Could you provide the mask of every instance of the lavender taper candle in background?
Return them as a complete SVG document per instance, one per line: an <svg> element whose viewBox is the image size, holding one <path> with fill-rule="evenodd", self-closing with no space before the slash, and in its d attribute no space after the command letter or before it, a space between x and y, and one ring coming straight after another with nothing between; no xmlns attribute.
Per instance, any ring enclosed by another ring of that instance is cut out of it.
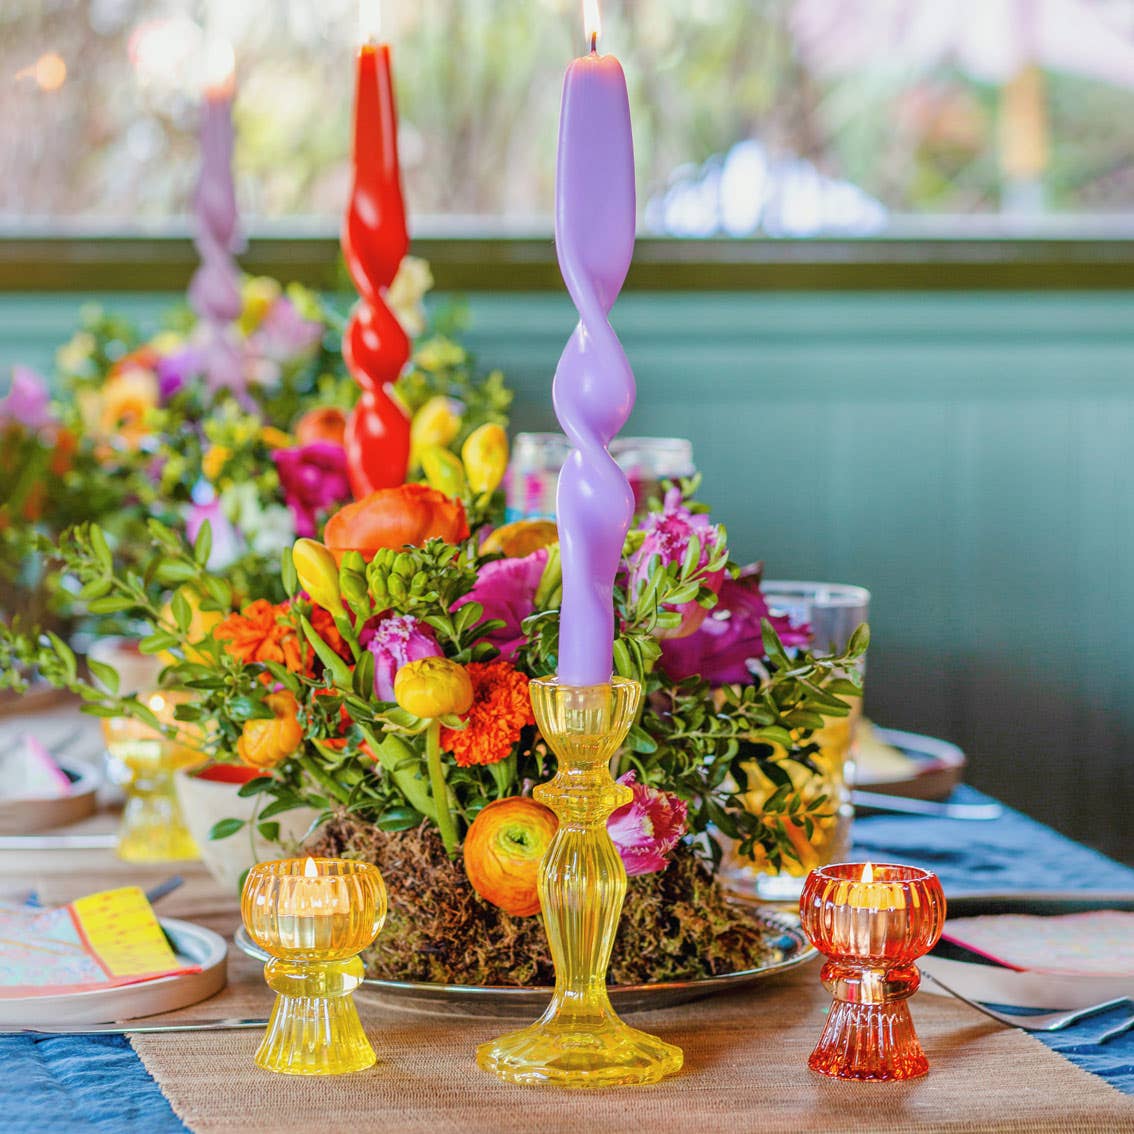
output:
<svg viewBox="0 0 1134 1134"><path fill-rule="evenodd" d="M607 317L625 279L633 253L636 217L633 145L627 88L623 71L615 56L597 54L598 5L587 3L587 29L591 53L572 62L565 76L559 138L556 196L556 248L563 279L581 318L557 366L553 389L555 412L573 448L559 476L557 509L563 576L558 675L562 684L578 686L605 684L611 679L614 626L613 585L633 511L633 495L627 479L606 448L628 418L635 401L635 381L630 365Z"/></svg>
<svg viewBox="0 0 1134 1134"><path fill-rule="evenodd" d="M227 43L215 43L209 52L200 134L201 168L193 203L196 220L195 243L202 261L190 282L189 301L200 320L204 378L213 390L227 388L240 395L245 387L241 352L232 326L242 313L241 276L233 255L239 246L237 206L233 173L234 135L232 109L235 88L233 51Z"/></svg>

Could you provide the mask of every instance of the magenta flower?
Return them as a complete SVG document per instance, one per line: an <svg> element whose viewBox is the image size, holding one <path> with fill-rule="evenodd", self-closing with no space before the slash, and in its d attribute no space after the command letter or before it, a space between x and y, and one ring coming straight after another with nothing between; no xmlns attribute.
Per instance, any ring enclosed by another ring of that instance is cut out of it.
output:
<svg viewBox="0 0 1134 1134"><path fill-rule="evenodd" d="M753 683L753 677L747 665L748 660L759 662L764 656L760 619L769 619L785 646L806 646L810 641L810 626L793 623L786 615L773 615L760 589L759 570L748 569L737 580L725 579L720 587L718 604L693 634L683 639L663 641L660 667L671 679L678 680L698 674L712 685Z"/></svg>
<svg viewBox="0 0 1134 1134"><path fill-rule="evenodd" d="M394 681L399 669L409 662L429 657L441 657L443 653L431 627L412 616L404 615L386 615L366 629L361 636L362 644L373 654L375 661L374 687L376 696L382 701L395 702Z"/></svg>
<svg viewBox="0 0 1134 1134"><path fill-rule="evenodd" d="M0 402L0 426L18 425L30 432L37 432L55 424L55 419L50 409L50 396L46 381L36 372L26 366L14 366L12 373L12 384L9 392Z"/></svg>
<svg viewBox="0 0 1134 1134"><path fill-rule="evenodd" d="M204 370L204 357L200 347L190 344L186 344L173 352L160 358L156 365L160 401L163 405L176 395L191 381L201 376Z"/></svg>
<svg viewBox="0 0 1134 1134"><path fill-rule="evenodd" d="M521 622L535 611L534 597L547 563L548 554L546 549L540 549L522 558L508 558L492 561L480 567L476 584L470 592L454 603L454 610L471 601L476 601L483 606L485 619L502 620L506 625L487 634L485 638L499 649L502 657L510 661L514 659L517 650L525 640Z"/></svg>
<svg viewBox="0 0 1134 1134"><path fill-rule="evenodd" d="M719 531L705 514L694 514L684 505L679 488L672 488L666 492L661 513L650 513L639 527L647 533L645 540L630 561L629 589L632 597L645 586L657 561L663 566L682 562L694 533L702 545L698 564L704 568L719 543ZM708 611L694 600L675 608L681 615L680 626L659 632L658 637L665 639L681 639L691 634L703 623ZM724 575L723 569L705 578L704 585L718 594Z"/></svg>
<svg viewBox="0 0 1134 1134"><path fill-rule="evenodd" d="M328 442L315 442L308 445L276 450L272 455L277 469L286 504L293 514L297 537L312 538L317 537L317 523L320 514L351 499L345 451L341 446Z"/></svg>
<svg viewBox="0 0 1134 1134"><path fill-rule="evenodd" d="M618 782L633 789L633 799L610 816L607 825L608 833L618 849L628 877L665 870L669 856L687 830L687 804L675 794L637 783L636 772L630 771L619 778Z"/></svg>

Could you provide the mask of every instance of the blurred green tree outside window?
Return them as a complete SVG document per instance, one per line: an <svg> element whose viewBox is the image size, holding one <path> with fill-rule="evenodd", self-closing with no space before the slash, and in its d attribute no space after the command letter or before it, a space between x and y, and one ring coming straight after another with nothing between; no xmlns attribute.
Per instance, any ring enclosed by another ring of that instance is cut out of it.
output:
<svg viewBox="0 0 1134 1134"><path fill-rule="evenodd" d="M1118 231L1134 217L1134 0L603 0L603 48L621 56L632 92L642 233L690 236L1025 235L1059 232L1089 235ZM183 229L196 169L195 131L203 59L218 37L232 44L237 58L237 175L246 227L263 233L333 232L345 201L358 0L4 0L0 7L0 156L0 227L7 236L41 230L82 232ZM404 174L416 232L435 235L542 234L550 229L562 69L583 47L580 0L383 0L383 29L394 49Z"/></svg>

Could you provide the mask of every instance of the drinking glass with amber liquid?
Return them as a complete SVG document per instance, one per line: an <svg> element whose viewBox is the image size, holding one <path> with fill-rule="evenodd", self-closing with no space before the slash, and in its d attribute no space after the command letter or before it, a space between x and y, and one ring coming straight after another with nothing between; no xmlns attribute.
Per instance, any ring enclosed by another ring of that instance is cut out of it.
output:
<svg viewBox="0 0 1134 1134"><path fill-rule="evenodd" d="M862 698L851 698L848 716L826 716L824 726L812 736L819 749L813 758L817 773L786 757L775 756L806 803L817 800L811 833L784 819L784 831L798 859L785 856L778 871L739 853L739 844L726 845L721 870L733 891L768 901L798 901L807 874L816 867L845 860L850 849L853 812L850 798L855 732L862 713ZM870 595L866 589L850 585L807 582L765 581L761 589L772 613L788 615L794 625L807 624L811 630L811 651L818 655L839 653L845 650L854 631L868 620ZM738 784L738 796L747 810L758 814L777 787L753 761L746 765L747 784ZM860 674L864 672L865 658L856 663Z"/></svg>

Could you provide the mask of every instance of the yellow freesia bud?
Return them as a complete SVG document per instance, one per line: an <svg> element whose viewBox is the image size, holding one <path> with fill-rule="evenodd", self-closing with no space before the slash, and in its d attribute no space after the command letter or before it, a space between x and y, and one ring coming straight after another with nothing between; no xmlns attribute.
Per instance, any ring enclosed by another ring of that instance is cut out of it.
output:
<svg viewBox="0 0 1134 1134"><path fill-rule="evenodd" d="M291 447L293 440L291 435L273 426L265 425L260 429L260 438L270 449L278 449Z"/></svg>
<svg viewBox="0 0 1134 1134"><path fill-rule="evenodd" d="M468 481L474 493L485 494L492 492L501 483L507 468L509 454L507 437L503 428L497 424L489 423L479 427L466 439L461 452Z"/></svg>
<svg viewBox="0 0 1134 1134"><path fill-rule="evenodd" d="M292 560L300 584L316 605L335 613L341 608L341 597L339 571L334 556L323 544L308 538L300 538L292 548Z"/></svg>
<svg viewBox="0 0 1134 1134"><path fill-rule="evenodd" d="M434 336L419 346L413 356L414 363L423 369L434 372L458 366L466 360L467 354L461 346L442 336Z"/></svg>
<svg viewBox="0 0 1134 1134"><path fill-rule="evenodd" d="M448 496L456 498L460 497L465 487L465 476L461 460L450 449L433 446L425 449L421 455L422 468L430 486Z"/></svg>
<svg viewBox="0 0 1134 1134"><path fill-rule="evenodd" d="M407 663L399 668L395 677L394 686L395 699L401 708L419 718L436 718L447 714L462 715L470 709L474 694L471 680L465 667L444 657L427 657Z"/></svg>
<svg viewBox="0 0 1134 1134"><path fill-rule="evenodd" d="M461 422L460 414L461 404L453 399L438 395L431 398L416 412L411 423L411 468L421 464L422 456L427 449L434 447L447 448L458 434Z"/></svg>
<svg viewBox="0 0 1134 1134"><path fill-rule="evenodd" d="M218 445L212 445L204 454L202 460L202 470L206 478L211 482L216 483L225 464L231 455L231 450L224 446Z"/></svg>
<svg viewBox="0 0 1134 1134"><path fill-rule="evenodd" d="M243 309L238 321L239 330L243 336L248 336L257 329L272 305L281 295L281 287L277 281L268 277L256 277L246 280L242 288Z"/></svg>

